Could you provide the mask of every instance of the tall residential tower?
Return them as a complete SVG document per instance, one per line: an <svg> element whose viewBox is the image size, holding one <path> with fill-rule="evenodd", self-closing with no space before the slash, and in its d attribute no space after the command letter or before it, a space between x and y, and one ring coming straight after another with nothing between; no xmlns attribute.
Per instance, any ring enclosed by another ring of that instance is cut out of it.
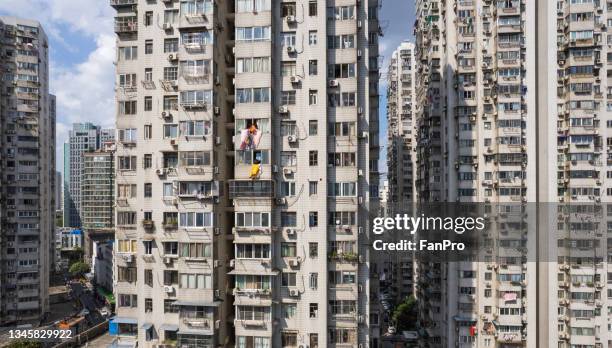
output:
<svg viewBox="0 0 612 348"><path fill-rule="evenodd" d="M110 0L117 13L115 21L118 51L116 95L118 131L116 193L117 204L116 278L117 316L111 323L111 331L121 342L138 340L139 346L150 347L164 342L203 347L234 344L238 347L297 346L323 347L367 345L377 326L377 315L369 312L370 276L366 239L370 213L377 214L378 176L378 2L373 0L219 1L206 0L162 1Z"/></svg>
<svg viewBox="0 0 612 348"><path fill-rule="evenodd" d="M0 101L0 318L0 324L37 323L49 310L48 294L50 265L53 257L54 239L55 193L53 189L55 178L55 111L50 102L52 97L49 93L48 80L48 40L40 24L36 21L9 17L0 17L0 67L3 72Z"/></svg>

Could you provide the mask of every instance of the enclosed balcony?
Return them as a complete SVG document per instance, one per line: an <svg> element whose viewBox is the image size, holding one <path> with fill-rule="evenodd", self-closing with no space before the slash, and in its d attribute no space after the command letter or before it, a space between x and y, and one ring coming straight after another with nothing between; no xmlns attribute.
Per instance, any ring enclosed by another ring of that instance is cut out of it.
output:
<svg viewBox="0 0 612 348"><path fill-rule="evenodd" d="M122 17L115 17L115 33L120 34L137 32L138 28L138 22L136 16L126 16Z"/></svg>
<svg viewBox="0 0 612 348"><path fill-rule="evenodd" d="M117 9L118 8L125 6L132 6L137 4L137 0L110 0L110 6Z"/></svg>
<svg viewBox="0 0 612 348"><path fill-rule="evenodd" d="M229 196L231 199L240 198L274 198L274 182L271 180L233 180L229 182Z"/></svg>

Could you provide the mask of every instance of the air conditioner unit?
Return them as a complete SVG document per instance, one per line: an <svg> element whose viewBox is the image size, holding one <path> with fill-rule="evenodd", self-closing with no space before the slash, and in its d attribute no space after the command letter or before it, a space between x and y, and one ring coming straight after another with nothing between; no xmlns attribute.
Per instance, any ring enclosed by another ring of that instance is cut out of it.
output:
<svg viewBox="0 0 612 348"><path fill-rule="evenodd" d="M221 233L221 228L217 227L215 227L214 230L214 234L216 235L220 235Z"/></svg>
<svg viewBox="0 0 612 348"><path fill-rule="evenodd" d="M297 51L295 47L296 46L287 46L287 51L289 54L293 54L297 53Z"/></svg>
<svg viewBox="0 0 612 348"><path fill-rule="evenodd" d="M172 293L174 292L174 288L171 286L164 286L164 292L167 293Z"/></svg>
<svg viewBox="0 0 612 348"><path fill-rule="evenodd" d="M284 168L283 171L284 174L289 175L293 174L294 173L293 169L289 168Z"/></svg>
<svg viewBox="0 0 612 348"><path fill-rule="evenodd" d="M363 169L359 169L358 172L358 176L363 176L364 174L364 173Z"/></svg>
<svg viewBox="0 0 612 348"><path fill-rule="evenodd" d="M357 55L358 59L362 57L363 54L361 49L360 49L358 50L357 51Z"/></svg>
<svg viewBox="0 0 612 348"><path fill-rule="evenodd" d="M293 135L289 135L287 138L288 142L291 143L297 142L297 136Z"/></svg>
<svg viewBox="0 0 612 348"><path fill-rule="evenodd" d="M164 23L163 22L162 27L164 30L168 30L172 29L172 24L170 23Z"/></svg>
<svg viewBox="0 0 612 348"><path fill-rule="evenodd" d="M231 268L234 268L235 266L235 259L231 259L233 260L230 260L230 264L229 264Z"/></svg>
<svg viewBox="0 0 612 348"><path fill-rule="evenodd" d="M286 232L288 236L294 236L296 234L296 230L294 229L286 229Z"/></svg>
<svg viewBox="0 0 612 348"><path fill-rule="evenodd" d="M161 117L165 119L173 117L172 116L172 114L171 113L167 111L163 111L161 114Z"/></svg>
<svg viewBox="0 0 612 348"><path fill-rule="evenodd" d="M289 291L289 295L292 297L298 297L299 295L299 291L296 289L290 289Z"/></svg>
<svg viewBox="0 0 612 348"><path fill-rule="evenodd" d="M339 82L336 80L329 80L329 87L337 87L339 86Z"/></svg>
<svg viewBox="0 0 612 348"><path fill-rule="evenodd" d="M221 137L216 137L215 139L215 143L216 145L220 145L221 143Z"/></svg>
<svg viewBox="0 0 612 348"><path fill-rule="evenodd" d="M286 198L282 197L283 198L276 198L276 204L278 205L282 205L286 204Z"/></svg>
<svg viewBox="0 0 612 348"><path fill-rule="evenodd" d="M164 257L163 259L163 263L165 264L169 264L172 263L173 259L170 257Z"/></svg>
<svg viewBox="0 0 612 348"><path fill-rule="evenodd" d="M125 255L124 258L125 262L129 263L133 262L134 259L132 254L127 254L129 255Z"/></svg>
<svg viewBox="0 0 612 348"><path fill-rule="evenodd" d="M296 75L292 75L294 76L290 76L290 82L294 84L299 83L299 79L300 80L298 76Z"/></svg>
<svg viewBox="0 0 612 348"><path fill-rule="evenodd" d="M170 53L168 56L168 60L170 61L174 61L178 60L178 55L175 53Z"/></svg>
<svg viewBox="0 0 612 348"><path fill-rule="evenodd" d="M214 108L214 113L215 115L219 115L220 113L220 107L216 106Z"/></svg>
<svg viewBox="0 0 612 348"><path fill-rule="evenodd" d="M278 171L278 166L276 165L272 165L272 171L273 173L277 173Z"/></svg>
<svg viewBox="0 0 612 348"><path fill-rule="evenodd" d="M299 261L296 259L293 259L289 260L289 266L292 267L298 267L299 265Z"/></svg>
<svg viewBox="0 0 612 348"><path fill-rule="evenodd" d="M165 174L165 171L162 169L156 169L156 174L159 176L161 176Z"/></svg>
<svg viewBox="0 0 612 348"><path fill-rule="evenodd" d="M220 266L221 265L220 260L214 260L213 264L213 268L214 266L215 268Z"/></svg>
<svg viewBox="0 0 612 348"><path fill-rule="evenodd" d="M288 106L284 105L283 105L279 107L278 112L281 114L287 114L289 111Z"/></svg>
<svg viewBox="0 0 612 348"><path fill-rule="evenodd" d="M287 23L293 23L297 22L297 20L296 16L290 15L291 16L287 16L286 19Z"/></svg>
<svg viewBox="0 0 612 348"><path fill-rule="evenodd" d="M171 139L170 142L171 145L174 146L178 145L177 140L175 139Z"/></svg>

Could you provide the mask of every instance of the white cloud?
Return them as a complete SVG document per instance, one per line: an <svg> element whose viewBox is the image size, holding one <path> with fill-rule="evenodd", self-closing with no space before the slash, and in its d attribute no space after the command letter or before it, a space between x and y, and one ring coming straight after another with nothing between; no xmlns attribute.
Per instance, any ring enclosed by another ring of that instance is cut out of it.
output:
<svg viewBox="0 0 612 348"><path fill-rule="evenodd" d="M49 48L53 51L64 50L59 57L82 50L77 41L82 42L83 38L95 44L95 48L88 54L83 62L68 65L61 61L50 61L50 89L57 97L57 168L61 171L63 160L63 144L73 123L88 121L106 127L112 127L114 122L114 74L115 40L112 27L114 11L107 0L0 0L0 13L25 18L39 20L53 43L61 45Z"/></svg>

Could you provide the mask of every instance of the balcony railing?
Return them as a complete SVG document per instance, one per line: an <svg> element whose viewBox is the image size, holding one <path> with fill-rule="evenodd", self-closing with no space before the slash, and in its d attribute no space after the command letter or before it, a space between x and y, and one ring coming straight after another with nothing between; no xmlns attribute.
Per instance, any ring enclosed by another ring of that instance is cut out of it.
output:
<svg viewBox="0 0 612 348"><path fill-rule="evenodd" d="M116 17L115 20L115 33L125 33L136 32L138 28L138 26L137 17L133 16L134 17L130 16L131 17Z"/></svg>
<svg viewBox="0 0 612 348"><path fill-rule="evenodd" d="M274 198L274 182L270 180L244 181L239 181L235 180L229 182L229 197L233 199L234 198Z"/></svg>
<svg viewBox="0 0 612 348"><path fill-rule="evenodd" d="M110 6L116 7L125 6L137 5L137 0L110 0Z"/></svg>

